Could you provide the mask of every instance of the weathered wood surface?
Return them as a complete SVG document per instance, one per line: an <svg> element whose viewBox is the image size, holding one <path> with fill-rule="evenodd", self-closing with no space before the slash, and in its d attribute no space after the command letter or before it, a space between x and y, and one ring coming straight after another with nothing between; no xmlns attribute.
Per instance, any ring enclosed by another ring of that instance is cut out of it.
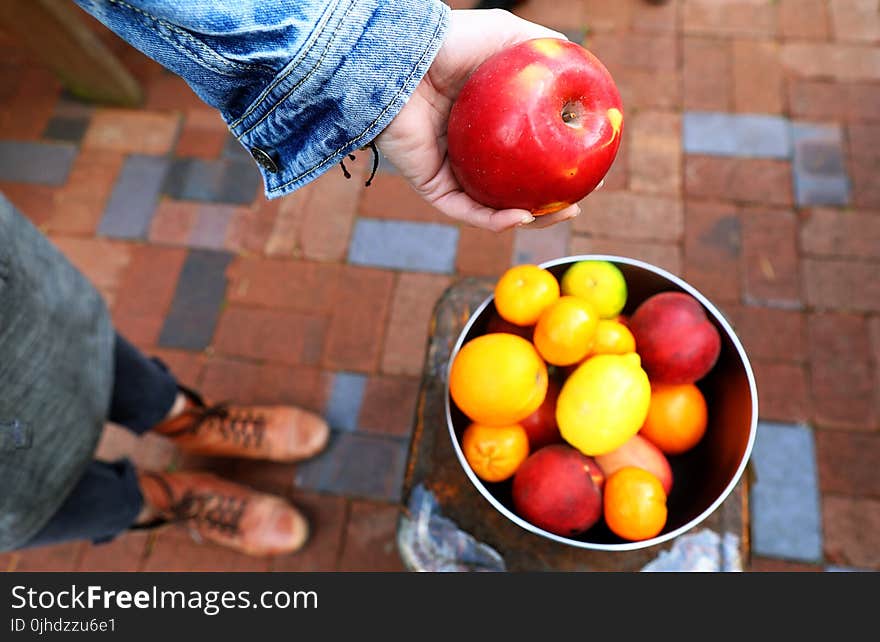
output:
<svg viewBox="0 0 880 642"><path fill-rule="evenodd" d="M122 106L136 106L142 103L143 93L138 83L132 75L90 29L85 22L85 14L71 2L54 0L3 0L0 4L0 28L14 35L16 40L33 52L36 57L58 77L64 87L72 94L87 101Z"/></svg>

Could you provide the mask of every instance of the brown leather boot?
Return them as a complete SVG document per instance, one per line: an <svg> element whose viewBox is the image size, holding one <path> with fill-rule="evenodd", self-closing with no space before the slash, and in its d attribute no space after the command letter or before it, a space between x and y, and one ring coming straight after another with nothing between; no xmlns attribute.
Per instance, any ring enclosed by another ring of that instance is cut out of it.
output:
<svg viewBox="0 0 880 642"><path fill-rule="evenodd" d="M263 459L284 462L298 461L314 456L324 448L329 438L329 426L319 415L291 406L239 406L223 403L209 405L194 391L181 387L181 392L187 397L186 406L181 414L158 425L152 430L169 438L184 451L201 455Z"/></svg>
<svg viewBox="0 0 880 642"><path fill-rule="evenodd" d="M281 498L258 492L207 473L193 472L162 473L139 472L138 477L149 520L135 528L149 528L171 523L185 524L196 541L207 540L249 555L259 556L291 553L300 549L307 540L309 533L308 523L302 514Z"/></svg>

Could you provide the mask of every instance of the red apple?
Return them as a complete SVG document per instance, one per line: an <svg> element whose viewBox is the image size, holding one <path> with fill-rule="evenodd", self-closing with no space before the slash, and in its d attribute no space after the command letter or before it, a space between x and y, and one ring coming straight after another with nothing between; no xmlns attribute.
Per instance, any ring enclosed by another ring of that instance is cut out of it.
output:
<svg viewBox="0 0 880 642"><path fill-rule="evenodd" d="M494 311L487 324L486 330L485 334L496 333L506 333L518 335L531 342L533 337L534 330L534 326L523 326L517 325L506 320Z"/></svg>
<svg viewBox="0 0 880 642"><path fill-rule="evenodd" d="M669 496L673 483L673 474L668 460L662 451L645 438L637 434L614 451L594 458L597 464L607 478L622 467L633 466L648 471L660 480L665 492Z"/></svg>
<svg viewBox="0 0 880 642"><path fill-rule="evenodd" d="M609 72L597 58L581 46L561 39L539 38L514 45L485 60L468 79L452 108L448 124L448 155L453 172L467 194L480 203L497 209L518 208L530 210L534 215L549 214L579 201L596 188L610 168L619 148L623 124L622 102L617 88Z"/></svg>
<svg viewBox="0 0 880 642"><path fill-rule="evenodd" d="M512 496L515 509L518 515L538 527L561 536L574 536L586 531L602 517L602 487L604 483L604 476L592 458L586 456L567 444L554 444L543 448L530 455L519 467L514 477L512 488Z"/></svg>
<svg viewBox="0 0 880 642"><path fill-rule="evenodd" d="M720 336L715 326L709 321L701 304L691 295L678 292L665 292L650 297L640 304L630 319L629 327L636 341L636 349L641 358L642 366L653 383L679 384L696 382L707 374L715 364L720 354Z"/></svg>
<svg viewBox="0 0 880 642"><path fill-rule="evenodd" d="M551 377L548 381L548 387L544 400L537 410L519 423L525 429L528 436L530 450L533 452L547 445L563 442L556 420L556 402L562 386Z"/></svg>

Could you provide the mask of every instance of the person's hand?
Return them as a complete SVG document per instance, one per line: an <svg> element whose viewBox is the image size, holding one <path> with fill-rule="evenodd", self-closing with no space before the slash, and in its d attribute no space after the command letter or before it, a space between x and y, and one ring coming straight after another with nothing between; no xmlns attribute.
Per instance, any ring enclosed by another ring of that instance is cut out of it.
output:
<svg viewBox="0 0 880 642"><path fill-rule="evenodd" d="M502 49L525 40L541 37L566 38L562 34L519 18L504 10L452 10L448 35L427 73L408 102L375 141L379 149L424 199L446 215L478 227L500 231L516 226L545 227L576 216L580 210L576 204L561 211L535 218L525 209L497 210L481 205L466 194L452 172L446 152L446 127L452 104L471 73L485 60Z"/></svg>

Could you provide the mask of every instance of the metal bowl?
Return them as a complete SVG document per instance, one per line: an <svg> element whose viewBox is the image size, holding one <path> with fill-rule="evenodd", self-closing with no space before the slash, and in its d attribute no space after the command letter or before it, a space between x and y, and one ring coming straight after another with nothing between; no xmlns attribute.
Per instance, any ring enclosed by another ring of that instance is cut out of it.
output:
<svg viewBox="0 0 880 642"><path fill-rule="evenodd" d="M707 400L709 421L705 436L695 448L681 455L668 457L674 476L674 484L667 501L668 517L664 529L654 538L634 542L625 540L612 533L602 520L578 537L566 537L551 533L528 522L514 512L511 494L512 482L490 483L480 480L466 461L461 446L461 436L470 421L456 406L450 395L448 370L446 380L446 418L450 436L458 459L469 479L488 502L509 520L528 531L559 543L580 548L609 551L626 551L650 547L670 540L697 526L718 508L736 486L747 464L755 438L758 415L757 391L753 372L746 354L732 327L719 310L695 288L669 272L644 262L628 258L605 255L579 255L557 259L541 264L559 279L571 264L584 260L600 260L612 262L622 271L628 285L628 298L624 314L632 314L639 304L652 295L666 291L677 291L692 295L703 305L708 317L718 330L721 338L721 351L718 361L708 375L697 383ZM485 333L486 325L495 311L491 295L475 310L459 336L451 354L449 366L465 342Z"/></svg>

